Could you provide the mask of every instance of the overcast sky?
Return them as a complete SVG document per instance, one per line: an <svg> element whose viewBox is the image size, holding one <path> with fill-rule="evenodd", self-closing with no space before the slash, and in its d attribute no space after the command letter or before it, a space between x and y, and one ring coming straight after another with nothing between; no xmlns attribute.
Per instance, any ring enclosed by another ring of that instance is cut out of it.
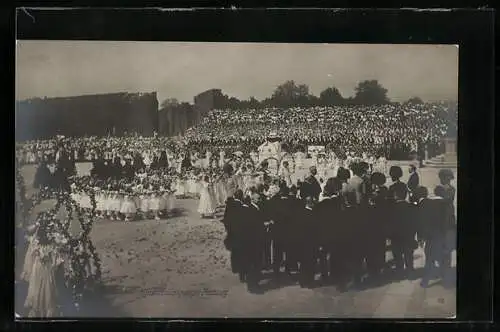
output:
<svg viewBox="0 0 500 332"><path fill-rule="evenodd" d="M290 79L310 86L310 91L316 95L329 86L336 86L345 97L351 96L358 81L368 79L376 79L388 89L389 97L395 101L403 101L413 96L418 96L425 100L456 99L458 92L458 47L451 45L302 44L200 43L86 41L17 41L16 99L24 99L34 97L55 97L118 92L158 92L159 101L169 98L192 102L195 95L211 88L219 88L229 95L243 100L253 96L260 100L271 95L276 86Z"/></svg>

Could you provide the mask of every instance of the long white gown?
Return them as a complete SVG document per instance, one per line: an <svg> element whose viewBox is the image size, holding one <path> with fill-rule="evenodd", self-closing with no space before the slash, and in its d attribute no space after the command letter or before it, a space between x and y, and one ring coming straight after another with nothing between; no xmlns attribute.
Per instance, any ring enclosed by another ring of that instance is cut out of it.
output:
<svg viewBox="0 0 500 332"><path fill-rule="evenodd" d="M58 288L56 282L56 275L57 267L64 262L61 255L51 246L40 245L34 236L30 241L28 249L26 254L22 278L29 283L27 295L24 306L28 311L28 317L44 318L51 317L56 317L60 315L58 307Z"/></svg>
<svg viewBox="0 0 500 332"><path fill-rule="evenodd" d="M216 203L213 199L213 198L210 192L210 186L212 185L205 181L202 182L202 187L200 195L200 200L198 208L198 212L203 216L214 215L216 211Z"/></svg>

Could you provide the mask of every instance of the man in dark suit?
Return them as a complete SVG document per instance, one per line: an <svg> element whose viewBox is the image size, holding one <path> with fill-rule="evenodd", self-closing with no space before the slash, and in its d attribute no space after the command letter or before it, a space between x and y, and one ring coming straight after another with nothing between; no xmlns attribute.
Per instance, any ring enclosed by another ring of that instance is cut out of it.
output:
<svg viewBox="0 0 500 332"><path fill-rule="evenodd" d="M251 201L250 205L242 209L244 224L243 228L244 232L244 236L241 238L242 244L244 248L243 253L246 263L241 265L247 284L248 290L252 292L257 290L261 272L262 264L262 241L264 230L264 224L266 220L265 216L260 206L259 207L260 196L257 192L253 192L250 197Z"/></svg>
<svg viewBox="0 0 500 332"><path fill-rule="evenodd" d="M288 192L288 187L284 186L281 186L279 193L270 199L268 203L269 207L269 217L272 221L271 228L272 245L273 259L273 270L276 277L279 276L280 268L284 262L284 255L286 251L287 243L287 238L289 235L287 224L291 216L290 209L291 209Z"/></svg>
<svg viewBox="0 0 500 332"><path fill-rule="evenodd" d="M395 192L397 191L402 195L404 190L406 193L404 194L406 198L408 189L406 184L399 179L403 176L403 172L400 166L391 166L390 170L389 171L390 176L393 183L389 186L388 195L388 200L395 201Z"/></svg>
<svg viewBox="0 0 500 332"><path fill-rule="evenodd" d="M225 246L231 253L231 267L233 273L238 273L240 277L240 281L245 282L245 277L241 270L241 266L245 259L242 250L242 239L245 235L244 230L242 227L244 209L249 207L243 203L243 193L241 190L237 190L233 198L228 198L226 206L224 216L222 220L226 230L226 238L224 241Z"/></svg>
<svg viewBox="0 0 500 332"><path fill-rule="evenodd" d="M417 246L415 238L417 229L416 206L406 201L407 195L406 187L402 186L396 186L393 191L394 197L394 201L389 205L390 223L389 238L390 238L393 255L396 266L396 272L401 276L410 276L414 271L414 264L413 253Z"/></svg>
<svg viewBox="0 0 500 332"><path fill-rule="evenodd" d="M366 208L366 218L364 218L364 226L365 232L370 235L365 238L367 243L366 247L367 253L366 258L366 262L368 277L373 282L379 281L382 276L382 270L384 269L386 260L386 241L387 237L386 232L388 227L387 223L389 218L387 204L388 189L385 185L386 177L383 173L376 172L371 175L370 181L372 185L372 189L370 193L368 205Z"/></svg>
<svg viewBox="0 0 500 332"><path fill-rule="evenodd" d="M409 169L410 176L407 185L409 193L409 199L411 203L415 203L417 200L417 198L415 194L415 191L419 185L419 176L417 172L417 169L415 164L410 164Z"/></svg>
<svg viewBox="0 0 500 332"><path fill-rule="evenodd" d="M317 169L314 165L310 167L310 172L309 176L306 177L304 181L301 185L301 190L300 194L302 199L309 197L313 198L316 202L319 200L319 196L321 192L321 186L318 181L316 177L317 173Z"/></svg>
<svg viewBox="0 0 500 332"><path fill-rule="evenodd" d="M338 255L343 255L345 250L340 244L342 240L338 236L342 236L342 229L343 225L342 217L344 202L340 194L342 187L341 179L331 178L326 181L323 193L324 199L314 207L316 220L318 226L315 237L317 241L316 255L319 259L322 279L333 279L335 273L340 267L338 264L339 259ZM327 256L330 256L330 262L327 261Z"/></svg>
<svg viewBox="0 0 500 332"><path fill-rule="evenodd" d="M293 185L290 189L287 201L289 206L287 209L289 216L285 230L286 234L285 241L286 242L285 246L286 260L285 265L287 272L299 272L298 263L300 259L301 247L301 240L303 235L299 226L301 225L301 213L304 206L304 201L303 201L297 197L298 191L297 186Z"/></svg>
<svg viewBox="0 0 500 332"><path fill-rule="evenodd" d="M313 238L316 228L316 217L313 210L314 204L314 198L309 196L305 198L305 207L300 212L300 224L299 228L301 233L300 250L301 251L300 258L300 275L299 282L301 287L311 287L314 282L315 270L315 251L316 239Z"/></svg>

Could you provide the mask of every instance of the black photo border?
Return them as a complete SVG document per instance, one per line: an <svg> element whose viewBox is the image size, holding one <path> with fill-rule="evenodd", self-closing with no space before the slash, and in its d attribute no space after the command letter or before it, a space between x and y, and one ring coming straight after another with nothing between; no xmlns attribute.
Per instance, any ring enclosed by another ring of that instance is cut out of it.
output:
<svg viewBox="0 0 500 332"><path fill-rule="evenodd" d="M459 324L486 323L493 319L493 238L494 110L494 11L486 9L479 10L469 9L442 10L354 9L198 9L185 10L85 8L64 10L60 9L29 8L17 10L17 23L13 11L3 12L1 27L11 27L15 22L16 32L11 31L7 38L41 40L109 40L166 41L258 42L335 43L459 44L459 105L458 156L459 162L457 182L458 246L457 320L441 320L438 329L456 328ZM66 322L54 324L56 328L88 330L112 326L124 330L132 328L167 328L171 329L214 328L241 329L276 328L279 324L270 324L261 319L196 320L187 318L148 322L144 319L108 319L104 320L80 319L78 323ZM2 200L5 271L2 285L8 298L13 297L13 265L14 229L13 225L14 189L14 169L13 151L5 144L4 163L3 189L5 193ZM405 330L426 324L426 320L391 321L387 320L308 320L274 319L270 316L268 321L287 323L283 328L325 328L327 324L337 323L337 327L358 329L368 322L384 329L394 322L406 322ZM14 138L14 111L13 88L15 43L13 39L10 47L4 48L2 54L10 65L8 83L12 90L4 90L4 142ZM49 328L47 323L14 321L13 303L2 312L2 326L9 328Z"/></svg>

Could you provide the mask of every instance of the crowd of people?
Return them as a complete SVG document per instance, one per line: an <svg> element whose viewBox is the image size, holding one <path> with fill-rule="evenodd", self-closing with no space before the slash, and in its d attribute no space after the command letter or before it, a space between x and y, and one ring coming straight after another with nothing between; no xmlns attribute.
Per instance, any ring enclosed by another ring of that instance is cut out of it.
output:
<svg viewBox="0 0 500 332"><path fill-rule="evenodd" d="M233 110L213 110L206 115L200 124L188 130L186 135L189 140L197 145L206 145L222 147L237 146L241 149L254 149L270 131L275 131L282 139L288 150L293 153L308 145L333 145L340 151L366 152L376 155L383 155L389 159L404 160L412 150L416 151L427 149L432 156L438 154L441 139L449 133L456 133L457 123L457 109L441 103L428 103L426 104L394 104L374 106L341 106L280 109L276 108Z"/></svg>
<svg viewBox="0 0 500 332"><path fill-rule="evenodd" d="M424 288L434 276L437 262L445 285L452 287L451 254L454 247L454 233L455 229L454 204L455 190L451 183L454 177L451 170L445 168L439 172L440 184L434 188L434 195L430 196L428 188L419 185L418 175L414 166L410 166L411 175L408 183L401 182L402 170L398 165L390 168L391 186L385 187L386 176L378 172L370 172L368 165L363 162L351 165L353 176L343 167L322 186L316 178L317 170L313 165L310 175L297 186L288 187L283 180L277 179L269 185L276 188L270 191L266 184L252 188L246 193L238 189L228 201L223 221L227 232L226 246L231 252L232 269L248 287L249 291L259 291L259 284L263 270L272 269L276 278L280 279L282 267L289 276L297 275L301 287L312 287L316 283L315 276L319 274L321 283L333 283L343 288L353 285L376 283L391 277L406 278L416 277L414 266L414 250L421 246L425 248L425 269L421 283ZM392 252L395 269L386 263L386 253L388 249Z"/></svg>
<svg viewBox="0 0 500 332"><path fill-rule="evenodd" d="M215 155L223 149L227 155L240 151L247 155L256 150L271 131L281 138L284 150L292 154L299 151L307 153L307 145L322 145L335 151L339 156L351 152L358 155L365 153L394 160L406 160L412 151L420 153L423 160L426 151L428 158L444 152L441 139L449 134L456 135L457 125L457 108L437 103L429 104L393 104L377 106L342 106L280 109L212 110L205 115L199 124L187 130L183 138L178 140L161 136L145 137L134 135L118 137L85 137L71 138L67 143L66 149L73 160L80 161L91 161L103 157L109 160L113 156L120 155L133 160L144 158L149 164L160 158L162 151L168 150L176 155L188 151L192 154L204 155L208 152ZM38 163L46 158L49 162L57 157L58 139L19 142L16 151L18 160L24 163Z"/></svg>

